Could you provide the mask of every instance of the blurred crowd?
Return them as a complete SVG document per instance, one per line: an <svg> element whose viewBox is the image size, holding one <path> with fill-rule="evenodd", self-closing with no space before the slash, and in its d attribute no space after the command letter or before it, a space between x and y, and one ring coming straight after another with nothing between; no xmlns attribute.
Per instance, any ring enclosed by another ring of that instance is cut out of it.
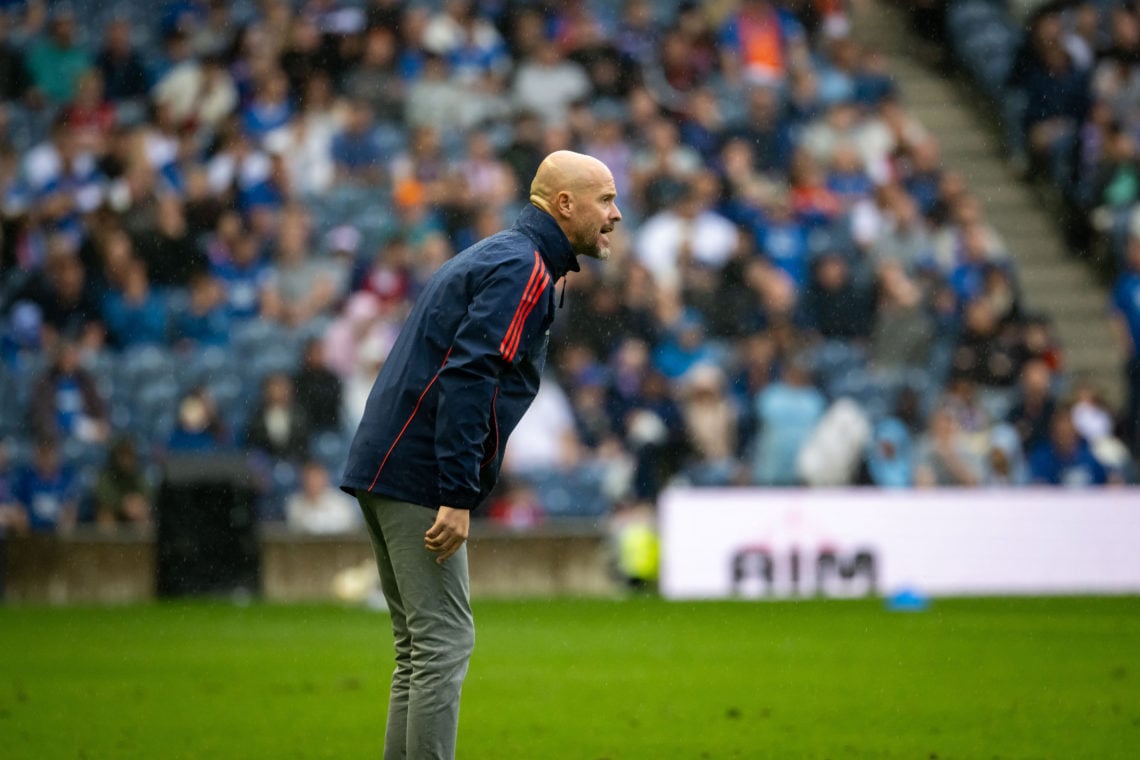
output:
<svg viewBox="0 0 1140 760"><path fill-rule="evenodd" d="M1132 460L1095 383L1068 381L1048 316L1022 310L1015 267L971 188L940 160L939 145L900 103L885 56L854 41L845 4L837 0L687 2L468 0L306 0L47 3L3 2L0 18L0 367L0 523L48 531L84 520L108 524L146 522L161 466L180 452L231 450L248 455L263 496L261 516L310 530L339 529L352 521L336 482L348 437L409 306L436 267L470 243L512 224L540 159L563 147L593 154L612 167L625 220L613 237L614 257L568 278L541 393L514 436L489 516L522 527L552 516L605 514L617 505L651 502L665 485L871 485L883 487L1122 483L1134 479Z"/></svg>
<svg viewBox="0 0 1140 760"><path fill-rule="evenodd" d="M993 101L1004 122L1007 146L1013 162L1060 201L1065 235L1072 251L1086 255L1111 285L1109 310L1112 328L1123 356L1126 402L1118 423L1119 438L1135 453L1140 442L1140 155L1137 150L1140 121L1140 3L1122 0L1025 0L1001 3L984 0L923 0L914 17L929 38L943 42L956 54L957 62Z"/></svg>

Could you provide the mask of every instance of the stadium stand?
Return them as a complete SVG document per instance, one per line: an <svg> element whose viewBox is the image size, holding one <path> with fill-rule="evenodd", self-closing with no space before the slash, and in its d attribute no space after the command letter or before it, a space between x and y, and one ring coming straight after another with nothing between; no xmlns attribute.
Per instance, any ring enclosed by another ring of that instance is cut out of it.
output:
<svg viewBox="0 0 1140 760"><path fill-rule="evenodd" d="M852 38L845 3L828 0L652 3L647 0L404 3L399 0L34 2L5 4L0 30L0 195L3 217L0 275L0 424L12 469L30 468L34 444L28 400L61 340L77 345L110 427L100 445L74 449L77 381L65 376L54 393L61 450L90 479L103 466L109 441L129 435L152 478L169 452L234 447L250 457L264 519L281 519L301 463L312 458L334 475L368 389L414 297L437 266L462 247L512 222L540 157L560 147L592 152L612 166L625 216L611 262L589 262L567 283L542 393L512 442L501 499L532 490L548 516L597 516L622 504L650 500L670 481L699 485L853 483L880 486L1126 482L1135 468L1116 440L1118 421L1093 389L1071 396L1047 317L1023 309L1018 269L973 191L942 163L937 142L900 99L888 58ZM996 3L952 2L947 22L957 52L994 100L1004 98L1020 35ZM293 441L295 419L311 411L317 382L341 400L340 424ZM1027 423L1043 406L1024 389L1043 376L1049 415ZM260 404L267 377L292 405Z"/></svg>

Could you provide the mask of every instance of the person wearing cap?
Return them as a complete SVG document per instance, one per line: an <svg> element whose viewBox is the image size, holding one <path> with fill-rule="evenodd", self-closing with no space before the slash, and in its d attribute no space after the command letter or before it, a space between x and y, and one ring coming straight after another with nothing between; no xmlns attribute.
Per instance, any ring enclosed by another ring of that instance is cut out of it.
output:
<svg viewBox="0 0 1140 760"><path fill-rule="evenodd" d="M615 201L617 192L609 169L595 157L559 150L543 159L531 184L530 199L512 227L483 240L444 263L422 291L374 383L349 452L341 487L359 499L371 537L395 635L396 669L392 679L384 758L450 758L455 754L461 688L474 644L474 624L470 609L466 547L471 511L484 502L496 483L507 440L537 393L556 305L555 283L579 267L578 256L605 259L611 250L608 235L622 217Z"/></svg>

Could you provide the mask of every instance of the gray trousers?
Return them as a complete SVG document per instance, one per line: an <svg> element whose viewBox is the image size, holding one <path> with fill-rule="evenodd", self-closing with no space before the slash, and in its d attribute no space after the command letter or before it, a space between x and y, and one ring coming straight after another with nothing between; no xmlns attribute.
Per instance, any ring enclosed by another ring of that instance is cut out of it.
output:
<svg viewBox="0 0 1140 760"><path fill-rule="evenodd" d="M396 667L392 677L383 760L450 760L455 754L461 690L474 644L474 623L469 604L469 586L466 544L442 565L436 563L436 555L424 547L424 534L434 523L436 511L421 506L390 500L366 493L357 494L370 533L383 590L390 611L394 637Z"/></svg>

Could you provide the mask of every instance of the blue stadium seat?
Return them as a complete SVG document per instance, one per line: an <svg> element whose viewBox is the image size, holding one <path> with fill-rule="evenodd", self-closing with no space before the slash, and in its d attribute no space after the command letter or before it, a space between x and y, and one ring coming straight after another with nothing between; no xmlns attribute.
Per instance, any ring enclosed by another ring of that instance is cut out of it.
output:
<svg viewBox="0 0 1140 760"><path fill-rule="evenodd" d="M157 381L174 378L176 365L174 358L165 348L152 345L147 345L126 350L120 357L117 375L114 380L116 389L121 393L126 393L132 396L140 392L142 388Z"/></svg>
<svg viewBox="0 0 1140 760"><path fill-rule="evenodd" d="M534 488L544 511L552 517L596 517L606 514L610 505L603 491L601 480L598 474L587 468L579 468L569 472L553 471L538 473L531 473L519 478Z"/></svg>
<svg viewBox="0 0 1140 760"><path fill-rule="evenodd" d="M344 435L336 431L326 431L315 436L310 445L310 455L324 466L334 480L341 475L347 455L349 442Z"/></svg>
<svg viewBox="0 0 1140 760"><path fill-rule="evenodd" d="M185 358L180 375L180 380L184 390L199 386L208 386L212 383L232 375L237 376L234 357L228 350L217 346L207 346L194 351Z"/></svg>
<svg viewBox="0 0 1140 760"><path fill-rule="evenodd" d="M292 376L298 368L298 356L293 346L286 344L280 344L261 348L257 353L247 358L243 365L247 387L257 387L266 376L272 373L284 373Z"/></svg>
<svg viewBox="0 0 1140 760"><path fill-rule="evenodd" d="M173 378L155 380L140 386L133 400L132 430L146 439L156 443L162 441L173 427L178 404L181 397L179 385Z"/></svg>
<svg viewBox="0 0 1140 760"><path fill-rule="evenodd" d="M272 321L260 319L253 319L242 324L234 330L231 343L233 356L241 357L243 361L257 352L264 346L279 344L283 339L285 331L281 326Z"/></svg>

